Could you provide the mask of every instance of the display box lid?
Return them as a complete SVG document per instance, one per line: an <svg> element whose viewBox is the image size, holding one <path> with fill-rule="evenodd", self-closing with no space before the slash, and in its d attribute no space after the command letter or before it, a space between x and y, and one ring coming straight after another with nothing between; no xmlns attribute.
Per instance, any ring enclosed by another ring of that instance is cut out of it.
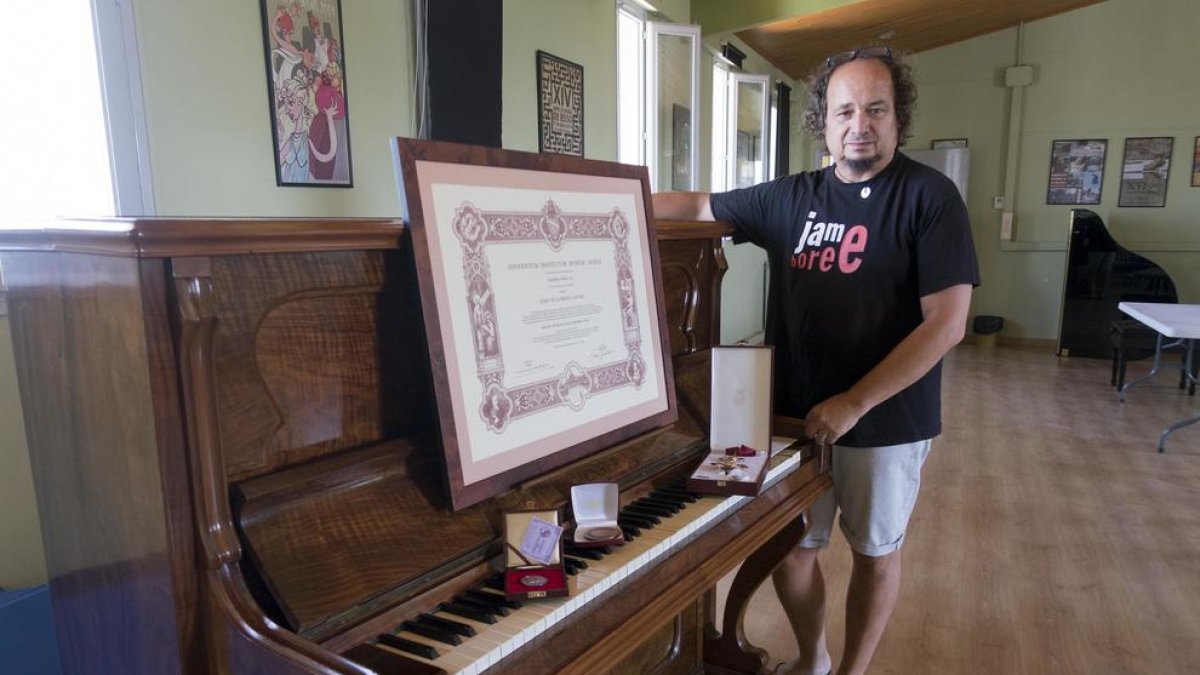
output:
<svg viewBox="0 0 1200 675"><path fill-rule="evenodd" d="M624 536L618 524L619 504L619 486L615 483L593 483L571 486L571 501L576 528L573 537L574 544L585 547L594 547L624 543Z"/></svg>
<svg viewBox="0 0 1200 675"><path fill-rule="evenodd" d="M775 351L769 346L736 345L732 346L716 346L711 349L710 449L723 451L727 448L745 445L769 454L772 434L773 356Z"/></svg>

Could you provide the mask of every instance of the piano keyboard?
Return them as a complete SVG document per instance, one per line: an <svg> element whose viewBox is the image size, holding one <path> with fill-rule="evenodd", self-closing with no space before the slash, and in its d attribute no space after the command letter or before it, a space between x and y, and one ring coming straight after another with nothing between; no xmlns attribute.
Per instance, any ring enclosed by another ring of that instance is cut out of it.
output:
<svg viewBox="0 0 1200 675"><path fill-rule="evenodd" d="M507 601L497 585L473 589L442 605L347 653L346 657L376 669L380 674L423 671L478 675L599 597L635 572L665 557L752 498L745 496L701 496L685 492L680 485L654 491L651 495L623 508L618 519L626 533L627 544L609 549L578 549L570 545L564 546L564 560L568 574L569 596L520 602ZM771 468L763 484L763 491L796 469L803 455L795 451ZM773 453L789 445L791 440L776 439ZM396 663L394 672L385 664Z"/></svg>

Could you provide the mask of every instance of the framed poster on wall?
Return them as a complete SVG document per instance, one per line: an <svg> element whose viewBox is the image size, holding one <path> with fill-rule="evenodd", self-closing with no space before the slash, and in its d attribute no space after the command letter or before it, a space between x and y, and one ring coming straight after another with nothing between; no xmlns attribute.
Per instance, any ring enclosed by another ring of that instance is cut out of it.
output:
<svg viewBox="0 0 1200 675"><path fill-rule="evenodd" d="M267 66L267 81L277 186L353 187L345 62L344 58L340 0L260 0Z"/></svg>
<svg viewBox="0 0 1200 675"><path fill-rule="evenodd" d="M1118 207L1165 207L1168 178L1174 138L1170 137L1148 137L1146 138L1126 138L1125 143Z"/></svg>
<svg viewBox="0 0 1200 675"><path fill-rule="evenodd" d="M579 65L538 49L536 56L538 91L538 111L539 151L583 157L584 152L584 108L583 67Z"/></svg>
<svg viewBox="0 0 1200 675"><path fill-rule="evenodd" d="M1106 154L1107 140L1101 139L1086 140L1056 140L1052 142L1046 203L1052 205L1094 205L1100 203Z"/></svg>

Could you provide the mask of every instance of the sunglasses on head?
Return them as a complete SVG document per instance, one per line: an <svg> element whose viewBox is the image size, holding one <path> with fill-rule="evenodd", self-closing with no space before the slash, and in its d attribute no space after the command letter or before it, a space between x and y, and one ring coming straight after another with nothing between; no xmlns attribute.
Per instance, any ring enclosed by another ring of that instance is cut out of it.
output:
<svg viewBox="0 0 1200 675"><path fill-rule="evenodd" d="M831 56L826 59L826 67L832 69L843 64L856 59L877 58L885 61L891 64L893 56L890 47L884 46L870 46L845 52Z"/></svg>

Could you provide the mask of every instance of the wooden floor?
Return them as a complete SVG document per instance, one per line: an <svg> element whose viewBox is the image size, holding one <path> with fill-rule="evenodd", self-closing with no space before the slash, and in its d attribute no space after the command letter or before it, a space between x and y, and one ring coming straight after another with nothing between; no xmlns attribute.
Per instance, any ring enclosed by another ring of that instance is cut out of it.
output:
<svg viewBox="0 0 1200 675"><path fill-rule="evenodd" d="M898 604L870 671L874 674L1153 674L1200 673L1200 423L1177 432L1167 442L1167 454L1156 454L1157 436L1167 424L1200 412L1200 396L1190 398L1176 388L1178 373L1166 373L1131 390L1122 405L1109 383L1109 362L1089 359L1058 359L1050 350L962 345L946 359L944 387L944 434L936 440L924 470L922 491L903 550L904 580ZM796 647L770 583L759 589L747 613L747 638L770 651L774 662L795 657ZM829 641L835 664L843 646L843 604L851 557L841 533L821 559L827 577ZM1148 371L1149 361L1130 363L1130 379Z"/></svg>

